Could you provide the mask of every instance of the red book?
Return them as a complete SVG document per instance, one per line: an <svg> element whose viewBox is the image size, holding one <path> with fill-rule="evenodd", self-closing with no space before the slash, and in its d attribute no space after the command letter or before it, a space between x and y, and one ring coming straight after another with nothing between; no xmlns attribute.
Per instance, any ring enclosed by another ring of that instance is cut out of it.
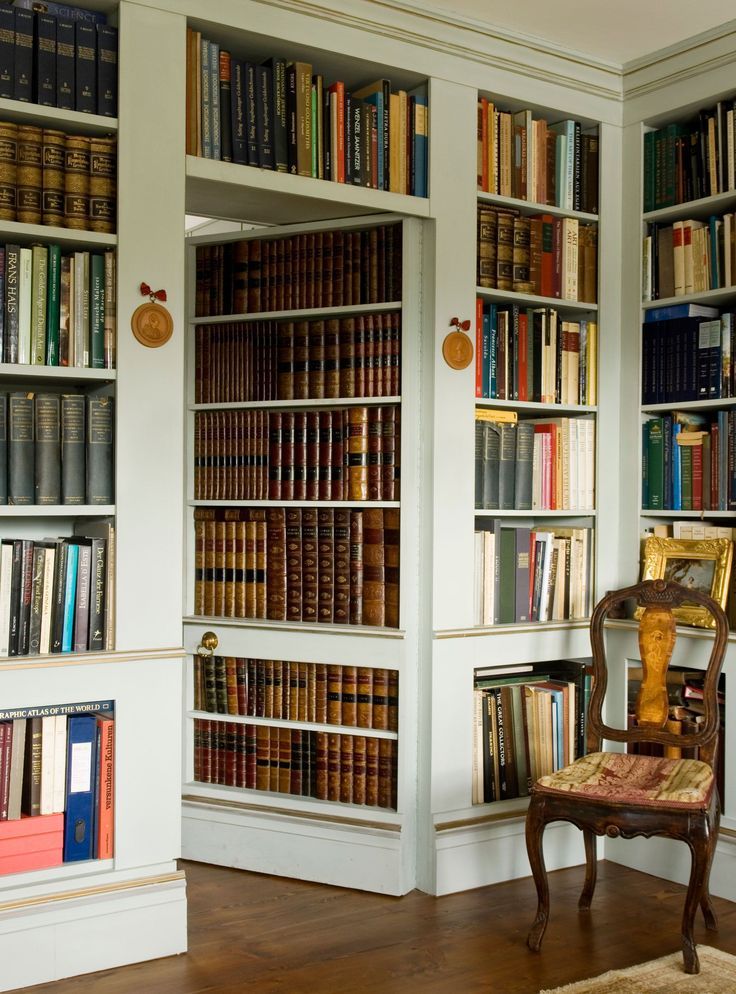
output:
<svg viewBox="0 0 736 994"><path fill-rule="evenodd" d="M331 123L334 127L335 141L333 141L333 151L335 155L335 161L333 166L334 178L337 182L345 183L345 130L344 126L345 116L345 90L343 81L337 81L328 88L330 95ZM335 111L334 116L332 113L333 93L335 102Z"/></svg>
<svg viewBox="0 0 736 994"><path fill-rule="evenodd" d="M528 320L526 312L521 312L519 316L518 369L518 401L529 401L528 392Z"/></svg>
<svg viewBox="0 0 736 994"><path fill-rule="evenodd" d="M483 298L476 298L476 341L475 356L476 360L475 371L475 396L482 399L483 394L482 390L483 370Z"/></svg>
<svg viewBox="0 0 736 994"><path fill-rule="evenodd" d="M552 297L561 298L562 286L562 221L559 217L552 219L552 244L553 268Z"/></svg>
<svg viewBox="0 0 736 994"><path fill-rule="evenodd" d="M58 844L60 850L63 844L64 816L63 812L54 814L30 816L23 814L20 819L10 820L0 823L0 852L13 854L52 849Z"/></svg>
<svg viewBox="0 0 736 994"><path fill-rule="evenodd" d="M691 446L692 458L692 510L703 510L703 452L702 445Z"/></svg>
<svg viewBox="0 0 736 994"><path fill-rule="evenodd" d="M113 857L114 849L114 719L103 715L97 715L97 725L100 736L98 761L99 767L98 779L99 785L97 804L97 859L109 859Z"/></svg>

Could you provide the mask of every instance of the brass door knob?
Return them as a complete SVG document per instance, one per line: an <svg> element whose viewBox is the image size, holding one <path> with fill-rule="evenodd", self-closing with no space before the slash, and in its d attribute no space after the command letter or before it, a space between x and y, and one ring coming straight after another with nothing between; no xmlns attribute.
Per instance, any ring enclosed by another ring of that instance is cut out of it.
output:
<svg viewBox="0 0 736 994"><path fill-rule="evenodd" d="M198 655L202 657L212 656L217 648L219 643L217 635L211 631L207 631L201 636L201 641L196 650Z"/></svg>

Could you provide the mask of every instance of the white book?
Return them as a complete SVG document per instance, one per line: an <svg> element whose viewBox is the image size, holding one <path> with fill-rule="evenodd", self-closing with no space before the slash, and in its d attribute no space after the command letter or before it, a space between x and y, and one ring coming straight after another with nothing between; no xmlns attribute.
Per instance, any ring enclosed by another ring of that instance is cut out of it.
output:
<svg viewBox="0 0 736 994"><path fill-rule="evenodd" d="M483 583L482 584L483 570L483 564L482 560L483 552L483 531L476 531L474 534L474 590L473 613L473 622L476 626L482 624Z"/></svg>
<svg viewBox="0 0 736 994"><path fill-rule="evenodd" d="M641 277L642 285L642 299L644 302L652 300L652 238L650 234L643 238L642 247L642 273Z"/></svg>
<svg viewBox="0 0 736 994"><path fill-rule="evenodd" d="M45 555L43 571L43 583L42 606L40 639L39 652L42 654L50 652L51 625L53 601L53 586L56 555L56 547L50 547L45 549Z"/></svg>
<svg viewBox="0 0 736 994"><path fill-rule="evenodd" d="M561 263L562 289L561 298L569 300L578 300L578 260L579 226L577 219L565 217L562 221L562 259Z"/></svg>
<svg viewBox="0 0 736 994"><path fill-rule="evenodd" d="M74 366L79 367L89 368L90 326L89 262L89 252L75 252L74 257Z"/></svg>
<svg viewBox="0 0 736 994"><path fill-rule="evenodd" d="M55 717L55 728L54 732L55 740L53 775L52 802L53 813L63 813L65 809L66 789L67 730L67 716L59 715Z"/></svg>
<svg viewBox="0 0 736 994"><path fill-rule="evenodd" d="M32 250L28 248L20 248L18 287L18 363L23 364L30 364L32 359L31 350L31 309L32 279Z"/></svg>
<svg viewBox="0 0 736 994"><path fill-rule="evenodd" d="M584 508L590 510L594 510L596 505L595 496L595 420L591 418L585 421L586 439L585 445L586 479L586 488L585 493Z"/></svg>
<svg viewBox="0 0 736 994"><path fill-rule="evenodd" d="M482 624L486 626L493 625L495 610L495 533L486 529L483 533L483 587Z"/></svg>
<svg viewBox="0 0 736 994"><path fill-rule="evenodd" d="M536 531L536 541L541 543L540 560L541 580L540 589L539 612L539 621L543 622L548 620L549 587L552 555L552 544L554 537L553 533Z"/></svg>
<svg viewBox="0 0 736 994"><path fill-rule="evenodd" d="M7 656L9 651L10 614L13 550L13 542L2 542L0 554L0 656Z"/></svg>
<svg viewBox="0 0 736 994"><path fill-rule="evenodd" d="M56 739L55 734L56 720L55 716L43 716L42 721L41 769L40 809L40 815L53 814L53 794Z"/></svg>

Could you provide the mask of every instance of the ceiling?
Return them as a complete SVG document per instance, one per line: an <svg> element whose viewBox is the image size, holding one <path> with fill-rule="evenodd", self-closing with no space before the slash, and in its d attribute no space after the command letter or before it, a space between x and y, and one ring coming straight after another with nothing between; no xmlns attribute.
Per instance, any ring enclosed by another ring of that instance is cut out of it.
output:
<svg viewBox="0 0 736 994"><path fill-rule="evenodd" d="M415 8L434 9L452 16L469 18L507 30L537 37L563 47L620 65L735 19L736 13L732 0L607 0L491 0L432 0L427 2L407 4Z"/></svg>

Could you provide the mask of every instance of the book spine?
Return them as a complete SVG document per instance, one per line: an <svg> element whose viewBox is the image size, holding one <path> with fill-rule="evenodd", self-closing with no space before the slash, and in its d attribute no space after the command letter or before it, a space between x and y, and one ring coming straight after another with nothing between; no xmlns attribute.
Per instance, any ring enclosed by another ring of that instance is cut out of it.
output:
<svg viewBox="0 0 736 994"><path fill-rule="evenodd" d="M87 543L78 545L76 594L74 608L73 640L72 644L74 652L82 652L88 649L90 601L91 561L91 546Z"/></svg>
<svg viewBox="0 0 736 994"><path fill-rule="evenodd" d="M87 113L97 113L97 80L96 76L97 56L97 32L95 26L83 21L78 21L75 25L75 110Z"/></svg>
<svg viewBox="0 0 736 994"><path fill-rule="evenodd" d="M86 491L86 503L93 505L102 505L114 503L113 467L114 401L109 397L88 397L87 402Z"/></svg>
<svg viewBox="0 0 736 994"><path fill-rule="evenodd" d="M33 99L33 52L34 30L34 16L32 11L16 8L14 9L15 19L14 87L12 95L14 99L29 102Z"/></svg>
<svg viewBox="0 0 736 994"><path fill-rule="evenodd" d="M97 67L97 78L96 113L103 116L116 117L118 110L118 42L117 28L111 25L103 24L97 24L97 46L96 51Z"/></svg>
<svg viewBox="0 0 736 994"><path fill-rule="evenodd" d="M67 394L61 396L61 426L62 504L85 504L85 397L78 394Z"/></svg>
<svg viewBox="0 0 736 994"><path fill-rule="evenodd" d="M221 144L221 161L232 162L233 158L232 102L232 75L231 56L227 51L221 50L219 56L219 97Z"/></svg>
<svg viewBox="0 0 736 994"><path fill-rule="evenodd" d="M34 503L34 401L33 394L11 393L9 399L8 503L12 505L28 505Z"/></svg>
<svg viewBox="0 0 736 994"><path fill-rule="evenodd" d="M68 18L60 18L57 22L57 50L56 73L56 106L61 109L75 110L76 82L75 78L76 58L75 22Z"/></svg>
<svg viewBox="0 0 736 994"><path fill-rule="evenodd" d="M56 18L44 13L38 13L36 19L36 58L34 88L37 104L56 107Z"/></svg>
<svg viewBox="0 0 736 994"><path fill-rule="evenodd" d="M60 399L58 394L39 394L35 399L35 504L52 505L61 504L61 430Z"/></svg>

